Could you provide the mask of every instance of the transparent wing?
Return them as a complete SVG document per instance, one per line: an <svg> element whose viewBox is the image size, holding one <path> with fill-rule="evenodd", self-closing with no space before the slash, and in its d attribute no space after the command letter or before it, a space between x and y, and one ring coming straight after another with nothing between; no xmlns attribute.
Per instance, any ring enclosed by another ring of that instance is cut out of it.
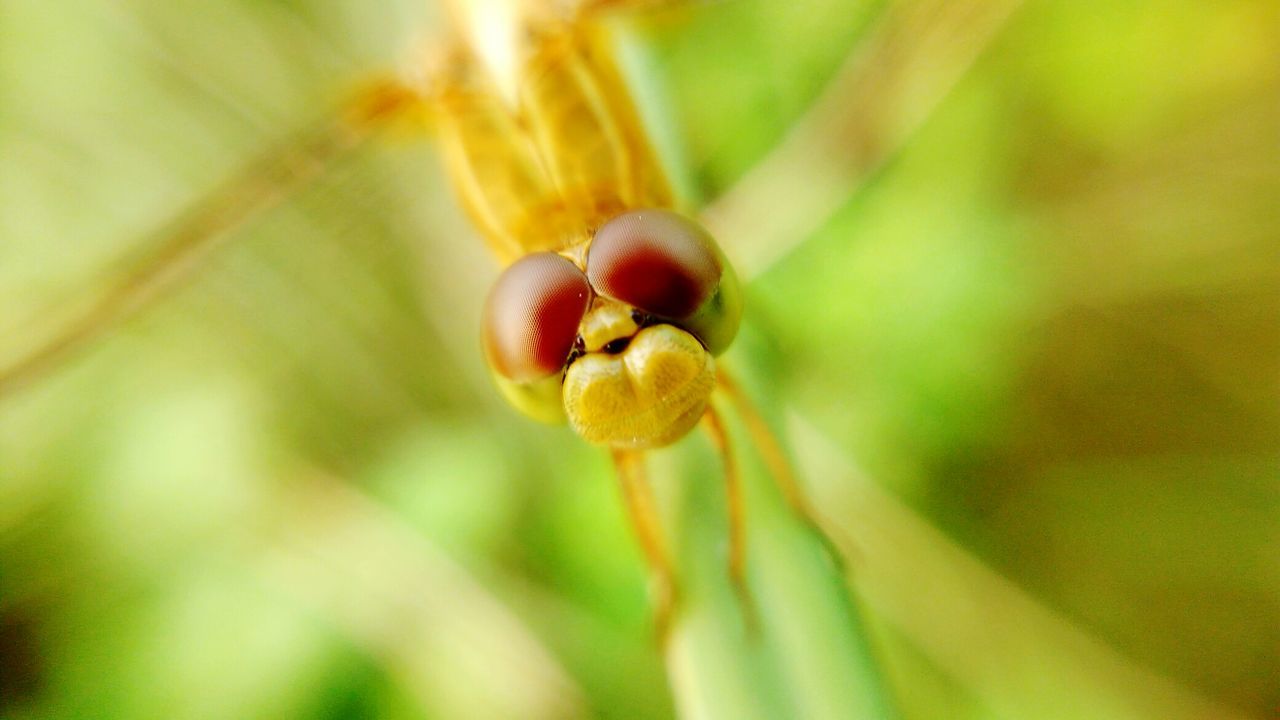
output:
<svg viewBox="0 0 1280 720"><path fill-rule="evenodd" d="M273 207L323 172L332 161L360 145L386 123L400 117L418 101L413 93L397 83L380 80L355 93L306 130L291 135L266 149L225 181L184 209L140 243L134 256L121 261L98 286L98 291L72 301L77 307L69 311L70 319L56 330L33 333L45 338L12 359L0 362L0 397L38 378L82 346L108 332L161 297L204 265L200 260L246 222Z"/></svg>

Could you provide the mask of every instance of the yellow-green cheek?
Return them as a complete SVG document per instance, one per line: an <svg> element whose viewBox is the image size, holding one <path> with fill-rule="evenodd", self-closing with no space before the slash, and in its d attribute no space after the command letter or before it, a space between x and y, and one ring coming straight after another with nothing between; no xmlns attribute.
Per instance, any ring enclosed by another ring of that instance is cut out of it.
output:
<svg viewBox="0 0 1280 720"><path fill-rule="evenodd" d="M561 393L562 380L558 373L543 379L526 383L519 383L506 378L494 371L492 375L501 393L510 404L529 417L545 423L558 424L567 421Z"/></svg>
<svg viewBox="0 0 1280 720"><path fill-rule="evenodd" d="M696 425L705 410L715 382L714 359L690 333L668 325L656 325L644 329L635 335L625 350L618 354L589 353L576 360L566 372L563 389L563 402L570 424L578 434L591 443L619 448L646 448L667 445L684 436Z"/></svg>
<svg viewBox="0 0 1280 720"><path fill-rule="evenodd" d="M720 281L713 295L691 316L685 320L681 324L699 337L713 356L719 356L730 346L738 331L742 319L744 300L740 284L733 269L722 257L722 273Z"/></svg>

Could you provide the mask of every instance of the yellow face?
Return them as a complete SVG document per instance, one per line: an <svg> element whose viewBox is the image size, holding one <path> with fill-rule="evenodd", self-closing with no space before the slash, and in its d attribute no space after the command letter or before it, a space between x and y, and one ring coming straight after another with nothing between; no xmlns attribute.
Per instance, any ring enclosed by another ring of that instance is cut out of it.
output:
<svg viewBox="0 0 1280 720"><path fill-rule="evenodd" d="M671 325L657 325L640 330L621 353L589 353L577 359L567 370L563 386L563 402L569 422L576 432L590 443L621 448L642 448L662 446L679 439L696 424L704 412L715 381L714 360L693 336Z"/></svg>
<svg viewBox="0 0 1280 720"><path fill-rule="evenodd" d="M566 420L589 443L619 448L646 448L666 445L685 435L702 417L715 383L715 357L729 346L741 321L742 299L735 276L709 234L690 220L667 210L641 210L622 214L599 229L585 251L584 268L552 252L531 255L512 265L496 283L485 311L485 349L497 383L513 406L544 422Z"/></svg>

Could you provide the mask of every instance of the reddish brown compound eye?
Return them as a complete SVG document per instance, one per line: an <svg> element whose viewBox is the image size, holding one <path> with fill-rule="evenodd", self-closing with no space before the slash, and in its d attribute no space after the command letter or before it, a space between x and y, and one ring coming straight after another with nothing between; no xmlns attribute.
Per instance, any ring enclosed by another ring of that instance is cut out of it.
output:
<svg viewBox="0 0 1280 720"><path fill-rule="evenodd" d="M592 293L587 278L571 261L553 253L543 252L528 255L509 266L500 276L489 293L483 315L483 340L490 364L502 376L517 382L526 382L547 377L560 371L570 354L576 339L579 325L589 306Z"/></svg>
<svg viewBox="0 0 1280 720"><path fill-rule="evenodd" d="M658 316L674 319L684 319L700 308L714 292L720 280L722 269L710 234L691 220L668 210L646 209L626 213L611 220L598 230L590 247L587 263L587 276L597 292Z"/></svg>

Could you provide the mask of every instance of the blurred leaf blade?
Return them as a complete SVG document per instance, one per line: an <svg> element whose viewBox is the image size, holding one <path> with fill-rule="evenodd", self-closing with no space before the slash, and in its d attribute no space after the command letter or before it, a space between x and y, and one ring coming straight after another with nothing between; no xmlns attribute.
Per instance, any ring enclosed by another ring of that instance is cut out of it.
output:
<svg viewBox="0 0 1280 720"><path fill-rule="evenodd" d="M1119 654L1034 599L944 537L904 505L863 478L814 426L797 416L791 422L811 476L828 478L821 486L822 506L834 510L826 518L841 518L838 527L845 551L861 559L854 573L854 585L874 609L911 637L918 647L980 695L1003 717L1187 718L1245 718L1249 715L1201 696Z"/></svg>
<svg viewBox="0 0 1280 720"><path fill-rule="evenodd" d="M864 629L903 717L1266 717L1276 707L1277 465L1280 416L1277 229L1280 14L1269 0L1209 4L1059 0L1013 5L820 1L798 5L739 0L702 4L648 30L649 68L668 91L641 96L650 115L672 114L691 185L712 196L741 178L761 189L720 239L759 271L749 288L749 324L764 338L737 348L769 408L794 407L821 437L793 428L799 462L852 552L852 583L871 610ZM361 590L394 586L396 571L365 588L344 579L368 570L324 529L362 526L369 513L399 530L351 544L405 560L425 537L475 578L543 646L536 683L498 690L498 702L549 708L567 681L576 712L599 715L826 712L872 698L809 669L841 653L775 622L775 642L749 646L724 575L716 466L693 439L657 480L698 488L668 491L702 610L669 666L675 698L662 690L663 660L649 642L642 576L604 460L566 434L521 422L489 389L474 327L493 267L445 188L428 142L365 146L236 235L182 288L0 408L0 717L143 717L191 707L208 717L463 715L493 707L406 671L397 637L365 636L361 611L413 603L380 595L361 609ZM0 5L0 289L6 326L64 297L263 146L318 115L346 82L400 61L431 22L419 2L242 2L206 7L154 2L54 4L17 0ZM245 508L331 555L288 554L320 590L297 587L246 558ZM788 132L860 43L872 58L854 95L831 95L830 135L796 132L820 157L788 155ZM276 487L300 466L347 479L381 507L326 514ZM754 584L803 552L759 516ZM835 605L828 587L809 593L761 587L762 606ZM913 38L876 28L928 28L912 7L956 21ZM865 676L855 649L831 665ZM17 330L0 341L5 350L31 346ZM850 97L884 99L883 107L843 107Z"/></svg>
<svg viewBox="0 0 1280 720"><path fill-rule="evenodd" d="M729 586L726 561L726 513L722 471L715 457L683 446L662 458L660 480L676 509L672 532L680 538L678 556L685 596L668 650L668 667L677 701L685 717L706 718L769 717L844 718L898 718L867 630L838 570L840 559L829 557L825 544L791 511L735 406L722 397L733 452L746 488L747 566L752 607L745 607ZM747 391L754 395L759 388L753 371Z"/></svg>

